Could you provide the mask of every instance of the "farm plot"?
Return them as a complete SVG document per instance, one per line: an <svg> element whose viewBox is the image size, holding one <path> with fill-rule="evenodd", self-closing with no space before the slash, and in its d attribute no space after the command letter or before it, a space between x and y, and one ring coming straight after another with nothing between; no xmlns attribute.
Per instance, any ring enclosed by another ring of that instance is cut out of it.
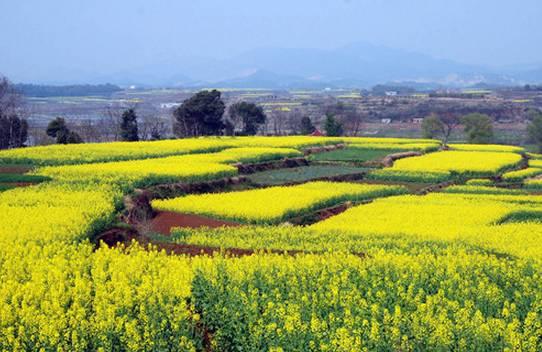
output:
<svg viewBox="0 0 542 352"><path fill-rule="evenodd" d="M299 148L316 143L337 143L338 139L252 137L231 139L200 154L178 155L190 151L168 150L155 150L147 144L139 153L140 143L116 152L117 143L105 144L94 154L83 154L84 146L67 146L64 150L31 158L32 147L16 152L16 163L31 159L36 165L77 164L37 169L35 175L48 175L52 180L26 188L7 190L0 194L0 350L61 351L305 351L353 351L542 350L540 296L542 289L542 198L517 191L470 185L453 187L425 196L405 196L405 188L394 186L317 182L295 186L179 198L198 200L185 206L223 216L242 217L245 222L267 223L335 202L376 198L371 204L359 205L313 226L287 226L257 225L212 229L176 229L169 240L181 243L224 248L246 248L245 257L232 257L226 252L214 251L214 255L169 255L155 247L135 243L112 248L89 241L114 222L122 208L122 199L137 185L164 181L212 179L237 173L234 163L263 161L299 155ZM425 155L419 158L448 153L493 153L452 151ZM426 164L428 173L435 163L447 162L438 158ZM493 168L512 166L513 161L507 160ZM419 175L426 171L417 168L413 173ZM510 152L493 152L507 157ZM179 146L187 141L171 141ZM125 158L145 160L119 161ZM467 159L464 167L472 169Z"/></svg>
<svg viewBox="0 0 542 352"><path fill-rule="evenodd" d="M164 183L204 181L223 177L237 175L237 168L228 164L241 161L246 162L267 160L300 155L297 150L284 148L231 148L215 153L188 155L130 161L46 167L36 170L38 174L48 176L56 180L66 182L94 182L120 185L130 188L138 186L145 186L160 183Z"/></svg>
<svg viewBox="0 0 542 352"><path fill-rule="evenodd" d="M254 183L260 185L278 185L292 183L299 183L322 178L333 177L338 177L350 175L358 175L364 173L369 169L360 167L339 165L312 165L308 166L291 168L274 170L270 170L253 174L249 176L250 180Z"/></svg>
<svg viewBox="0 0 542 352"><path fill-rule="evenodd" d="M322 153L315 154L310 156L310 160L317 162L319 161L332 162L338 161L339 162L354 162L358 163L382 159L387 155L399 151L399 149L374 149L364 148L352 146L347 146L346 148Z"/></svg>
<svg viewBox="0 0 542 352"><path fill-rule="evenodd" d="M367 199L401 193L405 191L402 187L391 186L366 185L347 183L321 182L312 182L296 186L284 187L274 187L254 190L216 194L195 195L166 200L154 200L151 205L158 210L174 211L184 213L192 213L249 223L277 223L313 210L326 207L347 201L359 201Z"/></svg>
<svg viewBox="0 0 542 352"><path fill-rule="evenodd" d="M444 151L442 152L432 153L421 156L402 159L395 161L393 167L375 171L370 176L377 179L417 180L440 181L456 177L468 178L494 176L506 170L515 168L522 162L522 156L516 153L502 152L483 152L461 151Z"/></svg>
<svg viewBox="0 0 542 352"><path fill-rule="evenodd" d="M357 206L337 216L312 226L318 229L364 232L374 234L388 234L435 237L440 236L453 239L467 233L474 233L480 228L499 223L515 214L519 215L525 212L533 212L542 215L542 197L537 197L522 195L462 194L432 194L425 196L412 196L408 195L376 200L370 204Z"/></svg>
<svg viewBox="0 0 542 352"><path fill-rule="evenodd" d="M311 146L337 143L341 141L322 137L312 137L300 136L298 137L212 137L143 142L134 143L130 142L94 143L71 145L53 145L0 151L0 164L62 165L69 164L80 164L165 157L168 156L198 153L210 153L229 148L247 147L252 148L291 148L300 149Z"/></svg>

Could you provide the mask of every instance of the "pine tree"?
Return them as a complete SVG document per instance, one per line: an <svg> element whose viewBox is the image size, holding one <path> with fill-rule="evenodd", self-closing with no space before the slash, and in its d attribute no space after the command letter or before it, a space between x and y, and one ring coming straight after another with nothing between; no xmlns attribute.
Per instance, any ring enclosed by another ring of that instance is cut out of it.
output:
<svg viewBox="0 0 542 352"><path fill-rule="evenodd" d="M121 119L120 131L121 133L121 139L124 141L139 141L138 130L137 116L134 109L128 109L123 112Z"/></svg>

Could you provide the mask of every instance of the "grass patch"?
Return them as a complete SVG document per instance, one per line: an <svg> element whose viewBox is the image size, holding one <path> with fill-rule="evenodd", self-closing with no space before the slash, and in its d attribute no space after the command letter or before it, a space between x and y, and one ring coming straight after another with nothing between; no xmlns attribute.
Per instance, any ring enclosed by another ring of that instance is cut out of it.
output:
<svg viewBox="0 0 542 352"><path fill-rule="evenodd" d="M17 183L21 182L28 183L38 183L51 180L51 178L44 176L37 175L19 174L14 174L8 173L6 174L0 174L0 183Z"/></svg>
<svg viewBox="0 0 542 352"><path fill-rule="evenodd" d="M250 174L250 180L254 183L264 185L277 185L290 183L301 182L327 177L355 174L361 173L368 170L367 168L337 165L316 165L312 166L306 166L293 168L272 170Z"/></svg>
<svg viewBox="0 0 542 352"><path fill-rule="evenodd" d="M5 184L0 184L0 192L1 192L14 188L14 186L13 185Z"/></svg>
<svg viewBox="0 0 542 352"><path fill-rule="evenodd" d="M363 162L381 159L390 154L398 152L400 150L382 150L368 149L352 147L347 147L343 149L339 149L328 152L314 154L309 157L309 160L318 161L332 161L355 162Z"/></svg>

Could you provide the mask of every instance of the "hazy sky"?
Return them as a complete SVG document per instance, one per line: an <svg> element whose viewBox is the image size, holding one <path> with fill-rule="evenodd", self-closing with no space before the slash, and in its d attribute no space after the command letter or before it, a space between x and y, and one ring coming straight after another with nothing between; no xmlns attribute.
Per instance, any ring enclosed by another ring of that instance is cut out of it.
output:
<svg viewBox="0 0 542 352"><path fill-rule="evenodd" d="M0 71L16 80L38 77L46 72L78 70L90 68L113 72L124 67L158 63L165 58L183 55L200 55L221 58L231 56L256 47L296 47L331 48L358 41L421 52L466 63L493 65L508 65L522 63L542 63L542 0L262 0L47 0L0 0Z"/></svg>

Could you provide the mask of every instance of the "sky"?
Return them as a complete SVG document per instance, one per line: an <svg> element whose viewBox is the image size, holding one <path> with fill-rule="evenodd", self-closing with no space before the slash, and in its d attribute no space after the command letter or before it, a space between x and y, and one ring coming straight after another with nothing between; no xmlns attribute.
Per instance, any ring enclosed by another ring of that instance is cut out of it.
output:
<svg viewBox="0 0 542 352"><path fill-rule="evenodd" d="M536 0L247 0L0 0L0 72L16 81L38 79L54 72L60 75L75 72L98 70L105 73L142 65L157 64L169 58L183 56L201 56L221 59L237 55L255 48L278 47L333 48L356 42L363 42L418 52L465 63L498 67L522 64L542 64L542 0Z"/></svg>

